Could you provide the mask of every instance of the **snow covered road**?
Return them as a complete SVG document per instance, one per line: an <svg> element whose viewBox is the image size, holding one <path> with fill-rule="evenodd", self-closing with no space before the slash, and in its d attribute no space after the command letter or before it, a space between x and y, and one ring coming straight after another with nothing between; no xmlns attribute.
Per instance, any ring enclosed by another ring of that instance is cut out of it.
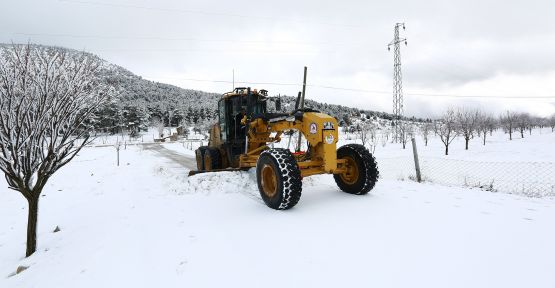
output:
<svg viewBox="0 0 555 288"><path fill-rule="evenodd" d="M555 287L555 230L555 200L527 198L519 196L405 181L380 181L370 195L356 196L339 192L329 174L305 178L302 199L294 209L287 211L273 211L259 201L252 171L201 174L188 178L185 168L176 164L173 154L156 148L129 147L121 152L121 167L115 167L114 148L87 148L80 156L49 183L41 200L39 221L38 252L24 260L26 204L22 197L4 186L0 187L0 287L316 287ZM21 274L8 277L19 265L31 266ZM62 232L51 233L57 225Z"/></svg>
<svg viewBox="0 0 555 288"><path fill-rule="evenodd" d="M144 144L142 148L146 150L155 151L159 155L168 159L171 160L166 163L172 163L181 167L184 167L190 170L196 169L196 162L195 158L184 154L178 153L173 150L168 149L160 144Z"/></svg>

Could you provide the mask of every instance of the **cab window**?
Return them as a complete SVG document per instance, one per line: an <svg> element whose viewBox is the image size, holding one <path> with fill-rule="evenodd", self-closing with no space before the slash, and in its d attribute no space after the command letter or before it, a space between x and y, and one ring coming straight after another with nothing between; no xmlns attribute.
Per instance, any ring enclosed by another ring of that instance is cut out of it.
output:
<svg viewBox="0 0 555 288"><path fill-rule="evenodd" d="M227 131L225 107L225 102L224 100L220 100L218 103L219 117L219 121L221 133L221 138L223 142L227 141Z"/></svg>

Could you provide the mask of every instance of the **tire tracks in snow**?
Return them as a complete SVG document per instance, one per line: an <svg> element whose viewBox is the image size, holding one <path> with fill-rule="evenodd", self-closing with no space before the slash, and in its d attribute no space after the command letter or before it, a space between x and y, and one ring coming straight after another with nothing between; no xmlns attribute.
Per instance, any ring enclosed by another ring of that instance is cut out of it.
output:
<svg viewBox="0 0 555 288"><path fill-rule="evenodd" d="M192 170L196 169L196 162L195 158L185 155L179 153L164 147L160 144L144 144L142 149L155 152L159 155L171 161L167 163L177 164L177 165L187 169ZM174 168L180 168L178 167L171 167Z"/></svg>

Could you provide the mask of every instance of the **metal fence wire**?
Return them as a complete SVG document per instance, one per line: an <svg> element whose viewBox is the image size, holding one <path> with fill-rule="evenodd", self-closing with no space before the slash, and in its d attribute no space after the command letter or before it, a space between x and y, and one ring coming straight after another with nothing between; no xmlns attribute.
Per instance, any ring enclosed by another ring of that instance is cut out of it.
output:
<svg viewBox="0 0 555 288"><path fill-rule="evenodd" d="M474 187L493 192L500 192L523 195L531 197L544 197L555 196L555 163L549 162L495 162L473 161L437 158L421 157L420 162L421 173L423 181L447 185ZM408 179L415 179L414 160L410 157L395 157L391 158L377 158L381 177L385 179L403 180Z"/></svg>

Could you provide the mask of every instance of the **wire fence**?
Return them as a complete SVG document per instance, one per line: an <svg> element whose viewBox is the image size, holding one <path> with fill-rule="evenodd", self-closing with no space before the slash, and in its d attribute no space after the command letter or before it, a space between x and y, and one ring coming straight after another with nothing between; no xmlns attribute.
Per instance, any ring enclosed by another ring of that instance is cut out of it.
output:
<svg viewBox="0 0 555 288"><path fill-rule="evenodd" d="M182 144L182 146L189 150L193 150L193 151L204 145L207 145L207 141L195 139L184 139L180 141Z"/></svg>
<svg viewBox="0 0 555 288"><path fill-rule="evenodd" d="M419 161L422 179L424 181L446 185L474 187L493 192L500 192L523 195L531 197L546 197L555 196L555 163L549 162L493 162L460 160L439 158L421 157ZM413 158L405 156L400 157L382 158L377 159L381 177L385 179L402 180L411 179L416 181L416 172Z"/></svg>

